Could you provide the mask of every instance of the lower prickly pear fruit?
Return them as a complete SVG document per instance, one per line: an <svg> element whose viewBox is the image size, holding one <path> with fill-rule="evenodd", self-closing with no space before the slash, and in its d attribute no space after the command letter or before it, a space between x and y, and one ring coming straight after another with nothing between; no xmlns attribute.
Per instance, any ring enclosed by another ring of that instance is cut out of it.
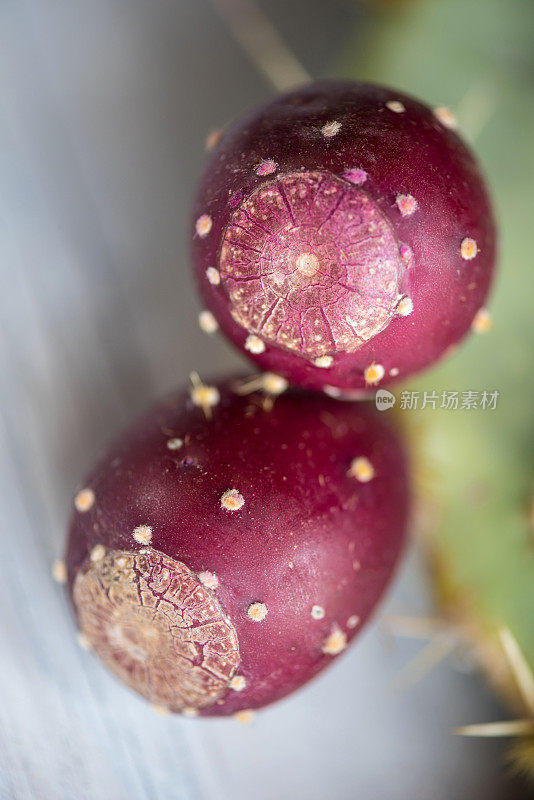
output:
<svg viewBox="0 0 534 800"><path fill-rule="evenodd" d="M475 159L453 129L454 119L443 109L432 110L411 97L380 86L342 81L323 81L286 93L240 119L222 135L207 164L193 209L192 252L202 299L228 337L262 368L282 375L293 384L315 389L329 388L348 394L403 378L431 364L464 336L487 296L495 261L495 229L489 198Z"/></svg>
<svg viewBox="0 0 534 800"><path fill-rule="evenodd" d="M158 706L192 715L225 715L262 706L291 693L334 660L367 621L392 575L404 541L408 508L407 468L402 446L389 424L370 404L347 404L325 397L289 392L274 396L285 384L275 375L205 386L196 376L192 390L169 398L151 408L116 440L75 497L67 554L69 588L82 639L123 682Z"/></svg>

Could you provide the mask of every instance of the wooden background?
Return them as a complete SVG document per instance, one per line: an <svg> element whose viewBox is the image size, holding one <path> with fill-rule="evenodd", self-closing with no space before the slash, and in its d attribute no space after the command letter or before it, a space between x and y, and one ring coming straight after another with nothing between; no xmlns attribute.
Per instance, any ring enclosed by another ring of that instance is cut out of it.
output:
<svg viewBox="0 0 534 800"><path fill-rule="evenodd" d="M242 363L223 342L203 336L196 325L198 307L188 272L186 237L188 203L202 163L205 134L270 92L207 0L3 0L0 4L0 368L0 797L11 800L129 800L322 799L448 800L512 798L500 772L501 743L459 740L448 733L453 725L498 719L501 713L477 679L448 660L407 693L393 694L387 685L420 646L418 642L394 639L383 624L389 613L429 613L421 559L412 551L386 606L355 647L315 683L244 725L232 721L199 721L160 717L105 673L93 657L78 647L62 588L51 582L50 565L62 552L66 520L75 486L111 434L152 398L183 381L192 368L207 376ZM262 4L314 76L324 74L348 27L358 24L356 5L348 0L276 2Z"/></svg>

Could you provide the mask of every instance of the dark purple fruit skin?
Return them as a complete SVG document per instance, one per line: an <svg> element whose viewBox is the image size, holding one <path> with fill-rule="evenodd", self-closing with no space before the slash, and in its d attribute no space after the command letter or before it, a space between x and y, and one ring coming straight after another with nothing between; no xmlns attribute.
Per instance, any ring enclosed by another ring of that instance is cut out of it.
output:
<svg viewBox="0 0 534 800"><path fill-rule="evenodd" d="M278 373L296 385L317 390L329 385L348 393L368 389L364 371L374 362L385 368L381 385L403 379L431 364L465 336L477 311L483 306L490 285L495 261L495 224L487 190L474 157L456 133L440 123L433 110L410 97L388 88L345 81L321 81L279 96L242 117L225 131L206 165L193 208L191 240L194 267L203 303L213 312L226 336L262 369ZM219 268L222 241L236 206L265 182L276 181L279 175L301 171L325 171L340 178L350 169L363 169L368 178L357 188L365 193L391 224L399 247L406 245L412 250L413 263L403 271L402 292L414 302L410 316L395 316L385 328L351 352L332 352L333 364L328 368L314 366L313 359L266 340L266 351L256 355L244 349L250 331L262 338L261 331L246 329L231 316L228 292L223 283L212 285L205 276L207 267ZM402 216L396 203L398 195L410 195L417 200L418 209L411 216ZM466 237L475 240L479 253L469 261L461 257L461 243ZM204 214L212 220L211 231L202 237L195 231L195 222ZM275 173L257 176L256 167L265 160L276 162ZM322 126L333 121L340 122L339 132L329 138L322 135ZM400 101L406 110L397 114L385 105L391 101Z"/></svg>
<svg viewBox="0 0 534 800"><path fill-rule="evenodd" d="M241 397L233 392L234 380L219 384L220 400L209 421L185 391L154 405L118 437L83 485L94 492L94 503L88 511L73 513L66 556L70 594L78 571L88 568L88 556L97 544L110 550L138 551L144 549L131 536L140 524L153 528L151 547L186 564L195 574L207 570L218 575L217 599L237 632L241 660L237 672L247 680L244 691L229 690L222 700L200 711L202 716L223 715L264 706L296 690L336 658L321 649L336 625L346 636L348 643L363 627L391 579L405 539L409 499L406 457L399 439L386 420L368 403L348 404L325 397L289 391L277 398L271 410L265 410L259 393ZM375 477L364 484L348 473L354 457L367 457L375 469ZM235 487L246 501L241 509L229 512L221 507L221 495ZM252 622L246 612L254 602L265 603L268 613L262 622ZM172 452L166 444L172 436L185 440L182 449ZM310 612L314 604L325 608L324 618L315 620Z"/></svg>

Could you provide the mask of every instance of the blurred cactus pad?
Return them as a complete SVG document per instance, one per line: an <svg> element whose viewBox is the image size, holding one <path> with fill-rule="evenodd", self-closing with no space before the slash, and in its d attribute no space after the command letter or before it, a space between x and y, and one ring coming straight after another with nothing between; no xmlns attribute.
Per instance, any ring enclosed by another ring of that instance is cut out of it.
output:
<svg viewBox="0 0 534 800"><path fill-rule="evenodd" d="M460 134L471 144L483 166L492 192L500 234L499 272L488 304L494 326L483 335L475 333L437 367L396 391L398 409L402 391L419 392L419 410L398 411L411 431L419 486L419 520L428 548L438 603L477 649L486 672L516 714L528 719L534 716L505 653L498 630L509 629L530 668L534 672L534 515L533 511L534 411L534 316L532 308L533 265L532 261L534 164L534 52L531 35L534 28L534 4L529 0L423 0L416 2L373 5L369 25L357 29L337 71L346 77L381 82L412 94L435 106L449 106L457 118ZM459 409L441 408L443 392L459 391ZM483 407L483 392L499 392L496 408ZM476 393L476 408L461 408L464 392ZM435 411L431 403L421 410L424 392L438 395Z"/></svg>

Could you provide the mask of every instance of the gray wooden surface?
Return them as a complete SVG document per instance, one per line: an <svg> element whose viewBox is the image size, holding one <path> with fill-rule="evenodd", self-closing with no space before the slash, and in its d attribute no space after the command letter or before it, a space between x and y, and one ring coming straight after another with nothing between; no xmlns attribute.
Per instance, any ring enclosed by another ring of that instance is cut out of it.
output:
<svg viewBox="0 0 534 800"><path fill-rule="evenodd" d="M51 563L62 553L65 525L75 485L112 433L152 398L184 380L191 368L207 375L242 363L223 342L207 338L196 328L197 302L189 279L185 241L188 202L202 162L205 133L269 92L206 0L69 0L4 0L0 4L0 532L0 797L28 800L141 800L215 800L257 798L440 800L512 797L500 774L501 744L460 740L448 734L452 725L498 719L500 713L478 680L444 663L412 690L396 697L387 684L421 644L391 639L377 623L329 672L292 698L259 715L251 725L161 717L116 682L77 644L63 592L50 578ZM354 6L347 1L298 0L263 4L313 74L323 74L347 24L353 24ZM420 558L412 552L380 617L388 613L426 613L428 604Z"/></svg>

